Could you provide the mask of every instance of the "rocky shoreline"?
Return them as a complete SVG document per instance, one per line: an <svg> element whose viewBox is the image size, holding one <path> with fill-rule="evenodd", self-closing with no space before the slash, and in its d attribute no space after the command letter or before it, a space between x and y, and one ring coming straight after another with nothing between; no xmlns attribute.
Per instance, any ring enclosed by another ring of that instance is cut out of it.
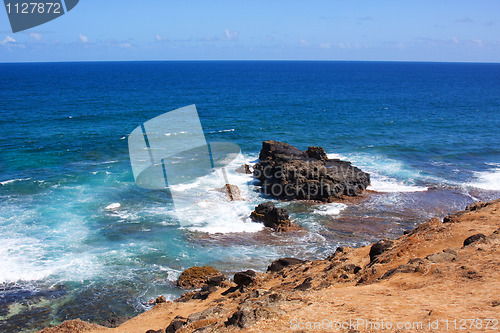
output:
<svg viewBox="0 0 500 333"><path fill-rule="evenodd" d="M465 210L446 216L443 220L433 219L423 223L412 231L394 240L382 240L372 245L359 248L339 248L324 260L308 261L292 258L282 258L273 262L265 273L246 271L237 273L232 280L218 278L216 273L207 279L200 290L186 294L174 302L159 301L153 309L137 316L112 329L78 320L68 321L56 327L46 328L40 333L84 332L234 332L242 330L256 332L300 332L324 330L343 332L366 332L381 331L380 324L388 331L459 331L463 320L474 320L474 325L486 325L499 327L500 281L498 274L500 267L500 200L469 205Z"/></svg>

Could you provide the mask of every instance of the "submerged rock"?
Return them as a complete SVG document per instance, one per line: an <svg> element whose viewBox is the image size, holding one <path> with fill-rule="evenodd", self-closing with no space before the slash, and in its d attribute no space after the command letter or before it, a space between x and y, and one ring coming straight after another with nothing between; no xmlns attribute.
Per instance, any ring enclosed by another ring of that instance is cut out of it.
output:
<svg viewBox="0 0 500 333"><path fill-rule="evenodd" d="M209 266L205 266L201 267L197 266L194 266L182 272L177 281L177 285L182 288L189 289L193 289L200 288L204 285L209 277L215 276L222 275L222 273L214 268Z"/></svg>
<svg viewBox="0 0 500 333"><path fill-rule="evenodd" d="M276 208L272 202L264 202L266 203L259 204L251 214L251 220L258 222L263 222L265 226L272 229L276 231L282 232L299 229L296 225L291 222L288 214L285 208Z"/></svg>
<svg viewBox="0 0 500 333"><path fill-rule="evenodd" d="M330 202L346 196L358 196L363 194L366 188L370 183L370 175L357 168L352 166L350 162L337 159L329 159L322 147L309 147L307 151L302 151L288 143L272 141L264 141L259 157L260 161L254 165L254 177L260 180L265 194L279 199L290 200L315 200Z"/></svg>

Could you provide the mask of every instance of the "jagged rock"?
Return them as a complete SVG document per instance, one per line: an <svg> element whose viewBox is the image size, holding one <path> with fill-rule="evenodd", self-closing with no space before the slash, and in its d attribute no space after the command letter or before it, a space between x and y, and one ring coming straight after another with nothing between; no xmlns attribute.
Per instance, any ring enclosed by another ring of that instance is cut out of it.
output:
<svg viewBox="0 0 500 333"><path fill-rule="evenodd" d="M206 282L208 277L222 275L221 272L212 267L206 266L201 267L197 266L194 266L182 272L180 276L177 281L177 286L187 289L192 289L201 288Z"/></svg>
<svg viewBox="0 0 500 333"><path fill-rule="evenodd" d="M327 154L326 154L325 150L321 147L316 147L312 146L307 149L306 154L311 158L324 161L328 160Z"/></svg>
<svg viewBox="0 0 500 333"><path fill-rule="evenodd" d="M369 253L370 258L370 262L372 262L380 255L388 250L393 246L394 242L390 240L380 240L380 241L372 245L372 246Z"/></svg>
<svg viewBox="0 0 500 333"><path fill-rule="evenodd" d="M251 284L256 280L257 276L256 272L252 270L246 270L248 271L239 272L235 274L233 279L236 284L240 287L242 287L247 286Z"/></svg>
<svg viewBox="0 0 500 333"><path fill-rule="evenodd" d="M270 228L276 231L282 232L299 229L296 225L291 222L288 214L285 208L276 208L272 202L264 202L266 203L259 204L251 214L251 220L258 222L263 222L265 226Z"/></svg>
<svg viewBox="0 0 500 333"><path fill-rule="evenodd" d="M254 165L254 177L260 180L265 194L279 199L292 200L296 199L303 200L315 200L330 202L345 196L357 196L362 195L367 186L370 185L370 175L357 168L352 166L350 162L333 159L328 159L323 149L319 147L311 147L306 151L302 151L286 143L272 141L264 141L259 157L260 161Z"/></svg>
<svg viewBox="0 0 500 333"><path fill-rule="evenodd" d="M231 201L236 201L243 200L241 196L241 193L239 189L236 185L226 184L225 185L225 186L221 188L218 188L217 191L224 193L228 198Z"/></svg>
<svg viewBox="0 0 500 333"><path fill-rule="evenodd" d="M252 174L253 172L251 170L249 165L248 164L244 164L242 165L236 169L236 172L243 174Z"/></svg>
<svg viewBox="0 0 500 333"><path fill-rule="evenodd" d="M304 263L306 261L294 258L281 258L279 259L274 261L268 266L267 271L270 272L276 272L280 271L286 267L292 266Z"/></svg>
<svg viewBox="0 0 500 333"><path fill-rule="evenodd" d="M465 239L463 245L464 247L469 245L478 241L483 241L487 238L486 237L484 234L480 233L471 236Z"/></svg>
<svg viewBox="0 0 500 333"><path fill-rule="evenodd" d="M174 333L176 332L185 325L187 324L188 320L188 319L181 316L176 316L170 323L168 327L166 329L166 333Z"/></svg>

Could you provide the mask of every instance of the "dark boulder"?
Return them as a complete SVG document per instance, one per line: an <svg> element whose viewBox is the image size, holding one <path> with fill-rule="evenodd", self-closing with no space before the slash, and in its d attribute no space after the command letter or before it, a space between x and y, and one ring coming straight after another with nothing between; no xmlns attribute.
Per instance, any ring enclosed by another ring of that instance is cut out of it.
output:
<svg viewBox="0 0 500 333"><path fill-rule="evenodd" d="M233 279L236 284L240 287L242 287L247 286L251 284L256 280L257 276L256 272L252 270L249 270L245 271L239 272L235 274Z"/></svg>
<svg viewBox="0 0 500 333"><path fill-rule="evenodd" d="M484 234L480 233L471 236L465 239L463 245L464 247L476 242L481 241L482 241L486 240L486 236Z"/></svg>
<svg viewBox="0 0 500 333"><path fill-rule="evenodd" d="M290 200L315 200L330 202L348 196L358 196L363 194L366 187L370 185L370 175L355 167L349 162L336 159L328 159L323 148L319 147L311 147L306 151L302 151L297 148L286 143L274 141L264 141L259 157L260 161L254 165L254 177L259 179L265 194L279 199Z"/></svg>
<svg viewBox="0 0 500 333"><path fill-rule="evenodd" d="M393 246L394 242L390 240L380 240L380 241L372 245L372 246L369 253L370 258L370 262L372 262L380 255L388 250Z"/></svg>
<svg viewBox="0 0 500 333"><path fill-rule="evenodd" d="M301 264L305 262L306 261L294 258L281 258L274 261L268 266L267 271L270 272L277 272L282 270L287 267Z"/></svg>
<svg viewBox="0 0 500 333"><path fill-rule="evenodd" d="M188 320L188 319L181 316L176 316L170 323L168 327L166 329L166 333L174 333L181 329L183 326L187 324Z"/></svg>
<svg viewBox="0 0 500 333"><path fill-rule="evenodd" d="M288 214L285 208L276 208L272 202L264 202L266 203L259 204L251 214L251 220L258 222L263 222L265 226L272 229L276 231L282 232L299 229L296 225L291 222Z"/></svg>

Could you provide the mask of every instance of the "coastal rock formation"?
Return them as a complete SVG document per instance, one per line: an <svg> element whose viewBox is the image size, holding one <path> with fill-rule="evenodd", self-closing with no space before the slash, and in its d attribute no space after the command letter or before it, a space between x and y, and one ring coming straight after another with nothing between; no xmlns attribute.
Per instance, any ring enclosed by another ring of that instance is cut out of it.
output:
<svg viewBox="0 0 500 333"><path fill-rule="evenodd" d="M263 142L262 149L259 156L260 161L254 165L254 177L260 180L264 193L275 198L286 200L316 200L326 202L331 202L349 196L360 196L370 184L370 175L357 168L352 166L350 162L337 159L329 159L322 147L309 147L307 151L302 151L286 143L271 140Z"/></svg>
<svg viewBox="0 0 500 333"><path fill-rule="evenodd" d="M291 222L288 214L285 208L276 208L272 202L264 202L266 203L259 204L251 214L251 219L256 222L263 222L265 226L279 232L284 232L299 229L296 225Z"/></svg>
<svg viewBox="0 0 500 333"><path fill-rule="evenodd" d="M352 318L362 318L363 322L344 330L329 326L324 331L359 332L378 331L365 328L366 322L379 324L382 319L393 326L404 321L413 325L408 331L446 331L445 325L438 329L428 329L430 323L444 324L443 318L481 318L480 326L486 318L497 319L500 305L500 287L497 270L500 266L500 199L475 208L454 214L453 223L447 223L435 218L423 223L411 232L396 239L358 248L340 247L324 260L306 261L290 258L282 258L272 263L268 272L254 275L259 277L248 284L254 274L245 272L231 282L212 288L212 292L205 298L162 303L115 328L106 328L76 320L66 322L57 327L42 329L42 333L88 332L96 333L109 332L145 332L149 330L172 332L235 332L241 329L254 332L287 332L314 331L304 326L306 322L322 324L324 318L333 318L332 326L336 323L349 323ZM472 238L465 245L464 239Z"/></svg>
<svg viewBox="0 0 500 333"><path fill-rule="evenodd" d="M218 188L217 191L224 193L228 197L229 201L235 201L242 200L241 193L239 189L236 185L226 184L225 185L225 186L221 188Z"/></svg>
<svg viewBox="0 0 500 333"><path fill-rule="evenodd" d="M197 266L189 268L182 272L177 281L177 285L182 288L187 289L193 289L200 288L206 284L208 278L215 276L223 275L221 272L212 267L206 266L201 267Z"/></svg>

